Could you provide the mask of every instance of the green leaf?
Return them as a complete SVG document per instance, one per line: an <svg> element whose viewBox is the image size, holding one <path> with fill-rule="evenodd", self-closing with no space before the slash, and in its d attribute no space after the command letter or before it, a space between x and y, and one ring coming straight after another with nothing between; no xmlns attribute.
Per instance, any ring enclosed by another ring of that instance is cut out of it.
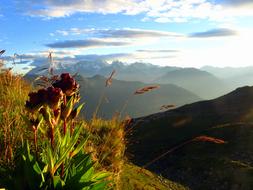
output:
<svg viewBox="0 0 253 190"><path fill-rule="evenodd" d="M76 174L76 170L81 166L83 167L86 166L86 165L91 163L90 159L90 155L88 154L84 154L80 153L74 157L72 157L71 161L67 164L65 169L70 172L70 176L72 176Z"/></svg>
<svg viewBox="0 0 253 190"><path fill-rule="evenodd" d="M95 174L94 173L93 179L98 181L106 178L110 176L112 174L108 172L100 172Z"/></svg>
<svg viewBox="0 0 253 190"><path fill-rule="evenodd" d="M83 139L82 140L74 150L71 154L72 156L72 157L79 153L87 141L88 139L88 137L87 137Z"/></svg>
<svg viewBox="0 0 253 190"><path fill-rule="evenodd" d="M92 167L93 165L93 163L90 164L83 168L84 169L80 171L83 173L80 179L80 181L84 182L83 181L91 180L93 175L94 175L94 168Z"/></svg>
<svg viewBox="0 0 253 190"><path fill-rule="evenodd" d="M76 112L76 116L78 116L80 112L84 105L84 103L83 103L77 107L76 110L77 114Z"/></svg>
<svg viewBox="0 0 253 190"><path fill-rule="evenodd" d="M37 174L41 174L42 172L39 165L37 161L33 164L33 168L34 170Z"/></svg>
<svg viewBox="0 0 253 190"><path fill-rule="evenodd" d="M66 106L63 107L61 114L62 118L68 119L66 118L68 118L70 114L73 109L74 104L73 103L73 95L68 101L66 105Z"/></svg>
<svg viewBox="0 0 253 190"><path fill-rule="evenodd" d="M77 168L84 167L92 163L91 159L89 154L79 154L77 158L77 155L75 159L76 167Z"/></svg>
<svg viewBox="0 0 253 190"><path fill-rule="evenodd" d="M22 160L19 164L22 169L22 172L20 177L24 179L23 180L28 185L29 189L39 189L39 188L44 182L44 177L39 165L36 160L34 156L30 153L30 148L28 142L26 142L25 147L26 147L23 154L22 155ZM23 183L22 185L24 185Z"/></svg>
<svg viewBox="0 0 253 190"><path fill-rule="evenodd" d="M50 145L48 143L47 145L47 151L43 153L47 154L46 155L46 159L47 159L45 164L48 164L49 168L49 170L52 174L53 173L57 170L54 170L55 162L52 152L52 149Z"/></svg>
<svg viewBox="0 0 253 190"><path fill-rule="evenodd" d="M88 190L105 190L107 185L111 182L109 181L103 181L101 182L96 183Z"/></svg>
<svg viewBox="0 0 253 190"><path fill-rule="evenodd" d="M75 138L74 140L73 138L73 141L69 143L69 144L65 149L61 155L59 155L59 159L56 161L55 165L55 169L56 171L58 167L59 168L62 163L63 163L66 158L68 158L68 157L70 153L74 147L78 139L79 138ZM65 136L66 138L66 135Z"/></svg>
<svg viewBox="0 0 253 190"><path fill-rule="evenodd" d="M52 123L51 109L47 106L46 105L45 110L43 113L43 116L46 122L50 124L50 126L53 126Z"/></svg>
<svg viewBox="0 0 253 190"><path fill-rule="evenodd" d="M53 176L53 183L54 189L63 189L61 188L65 185L64 180L63 182L60 176Z"/></svg>
<svg viewBox="0 0 253 190"><path fill-rule="evenodd" d="M45 131L41 126L42 122L43 124L44 119L42 115L40 114L38 118L39 120L39 124L38 122L37 129L39 129L42 133L43 134L47 133Z"/></svg>
<svg viewBox="0 0 253 190"><path fill-rule="evenodd" d="M72 187L73 184L83 184L87 182L90 182L95 183L92 181L93 169L93 163L88 163L90 162L90 158L87 159L87 156L83 156L82 154L82 162L85 161L83 164L79 164L79 167L75 167L75 165L73 165L71 166L76 168L75 174L74 172L72 176L69 176L68 180L66 182L66 187ZM73 169L72 167L70 170Z"/></svg>

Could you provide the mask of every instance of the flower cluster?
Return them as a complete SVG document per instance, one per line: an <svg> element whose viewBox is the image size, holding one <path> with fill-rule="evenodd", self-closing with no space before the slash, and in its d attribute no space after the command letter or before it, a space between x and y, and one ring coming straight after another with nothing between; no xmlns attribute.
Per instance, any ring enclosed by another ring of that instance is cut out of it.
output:
<svg viewBox="0 0 253 190"><path fill-rule="evenodd" d="M68 73L63 73L62 75L61 73L60 80L55 81L52 85L56 88L60 88L63 92L64 94L65 92L66 96L71 96L78 90L79 86L73 77Z"/></svg>
<svg viewBox="0 0 253 190"><path fill-rule="evenodd" d="M25 106L29 109L33 111L38 110L41 106L46 105L48 105L50 108L55 109L59 104L63 97L63 93L61 89L59 88L49 87L46 89L41 89L36 92L33 92L29 93L29 101L26 101L26 105Z"/></svg>
<svg viewBox="0 0 253 190"><path fill-rule="evenodd" d="M52 109L54 110L58 108L61 100L62 100L64 95L68 96L68 97L73 95L78 91L79 87L79 86L73 77L68 73L65 73L61 74L60 79L55 81L50 87L41 89L36 92L33 92L29 93L29 101L26 102L26 107L31 110L38 110L41 106L46 105L47 105Z"/></svg>
<svg viewBox="0 0 253 190"><path fill-rule="evenodd" d="M54 135L54 128L58 125L63 125L63 132L65 135L67 128L67 124L72 122L76 118L80 111L82 106L74 108L75 104L79 102L80 98L79 93L79 86L73 77L68 73L64 73L52 83L51 83L49 87L40 89L36 92L29 93L29 99L26 103L26 107L31 114L30 123L36 130L40 127L40 123L44 120L48 124L49 128L47 128L51 141L53 147ZM32 124L31 120L39 120L38 125Z"/></svg>

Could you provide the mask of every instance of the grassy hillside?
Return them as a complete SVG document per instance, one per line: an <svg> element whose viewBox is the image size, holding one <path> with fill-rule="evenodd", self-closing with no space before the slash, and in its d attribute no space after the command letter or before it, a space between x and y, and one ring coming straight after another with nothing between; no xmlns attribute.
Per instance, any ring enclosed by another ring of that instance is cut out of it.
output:
<svg viewBox="0 0 253 190"><path fill-rule="evenodd" d="M179 108L137 119L133 121L132 128L132 136L129 136L132 142L138 142L137 144L129 145L129 150L134 152L137 151L141 151L141 153L137 155L138 159L144 162L158 155L169 147L174 146L183 141L194 137L204 131L216 125L239 122L252 122L253 120L252 114L253 100L253 87L242 87L226 95L216 99L208 101L203 101L183 106ZM142 157L139 159L139 155Z"/></svg>
<svg viewBox="0 0 253 190"><path fill-rule="evenodd" d="M252 181L253 153L252 140L253 128L252 124L253 118L252 112L253 102L253 87L244 87L236 90L225 96L209 101L204 101L188 105L169 111L141 118L133 122L132 127L132 135L129 135L130 143L128 147L128 151L133 154L132 161L141 166L146 165L148 169L171 179L192 189L252 189ZM205 135L221 139L227 142L224 144L217 144L210 142L200 142L192 140L196 137ZM159 158L164 152L165 154Z"/></svg>
<svg viewBox="0 0 253 190"><path fill-rule="evenodd" d="M216 144L209 142L193 142L186 145L170 154L167 155L148 167L152 171L159 173L168 178L179 183L189 187L190 189L199 190L205 189L209 190L219 190L236 189L249 190L253 188L253 132L253 124L240 123L238 124L231 124L216 126L206 131L201 133L206 135L225 140L226 144Z"/></svg>
<svg viewBox="0 0 253 190"><path fill-rule="evenodd" d="M173 190L189 190L189 188L180 184L164 178L153 173L145 169L144 169L132 164L128 164L124 165L121 177L120 188L122 190Z"/></svg>

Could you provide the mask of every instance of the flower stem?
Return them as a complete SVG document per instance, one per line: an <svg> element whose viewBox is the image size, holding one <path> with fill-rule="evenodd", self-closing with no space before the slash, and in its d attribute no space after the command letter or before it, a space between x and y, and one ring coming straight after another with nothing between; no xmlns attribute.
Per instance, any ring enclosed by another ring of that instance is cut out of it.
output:
<svg viewBox="0 0 253 190"><path fill-rule="evenodd" d="M54 143L54 130L52 126L50 129L50 136L51 146L53 149Z"/></svg>
<svg viewBox="0 0 253 190"><path fill-rule="evenodd" d="M37 139L37 129L34 129L34 142L36 154L37 156L38 152Z"/></svg>
<svg viewBox="0 0 253 190"><path fill-rule="evenodd" d="M63 121L63 130L64 136L66 133L66 129L67 125L66 118L64 118ZM63 99L64 103L63 101L64 105L65 107L67 103L66 96L67 95L64 95Z"/></svg>
<svg viewBox="0 0 253 190"><path fill-rule="evenodd" d="M64 172L64 164L62 162L61 169L61 175L60 173L61 177L62 178L63 178Z"/></svg>

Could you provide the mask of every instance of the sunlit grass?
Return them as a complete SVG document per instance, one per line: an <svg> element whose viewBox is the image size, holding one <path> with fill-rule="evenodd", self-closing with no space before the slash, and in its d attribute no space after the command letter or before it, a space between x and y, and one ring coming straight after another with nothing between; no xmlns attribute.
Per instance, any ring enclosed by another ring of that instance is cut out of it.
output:
<svg viewBox="0 0 253 190"><path fill-rule="evenodd" d="M125 139L125 123L120 121L116 115L110 120L104 120L100 118L93 117L88 123L87 127L90 134L90 138L86 148L92 155L94 161L95 160L98 168L102 168L113 173L112 177L114 180L115 189L119 189L119 186L118 186L123 165L125 164L126 159L124 154L125 152L125 148L126 144Z"/></svg>
<svg viewBox="0 0 253 190"><path fill-rule="evenodd" d="M24 133L28 131L24 127L24 123L21 115L24 111L24 103L27 98L27 95L31 87L23 80L21 76L12 74L11 70L5 70L0 73L0 132L0 163L11 163L14 157L16 150L20 144L23 140Z"/></svg>
<svg viewBox="0 0 253 190"><path fill-rule="evenodd" d="M31 89L31 86L25 82L21 76L12 74L11 70L2 70L0 77L0 127L0 164L9 167L15 163L13 162L16 152L26 138L32 138L31 131L26 126L25 122L23 120L22 115L25 111L25 103L28 98L28 94ZM85 151L91 154L97 170L110 171L112 174L113 188L118 189L120 188L118 187L120 176L124 162L125 143L124 134L124 122L121 122L116 116L110 120L105 120L95 117L89 121L79 120L83 122L86 130L89 134L89 139Z"/></svg>

